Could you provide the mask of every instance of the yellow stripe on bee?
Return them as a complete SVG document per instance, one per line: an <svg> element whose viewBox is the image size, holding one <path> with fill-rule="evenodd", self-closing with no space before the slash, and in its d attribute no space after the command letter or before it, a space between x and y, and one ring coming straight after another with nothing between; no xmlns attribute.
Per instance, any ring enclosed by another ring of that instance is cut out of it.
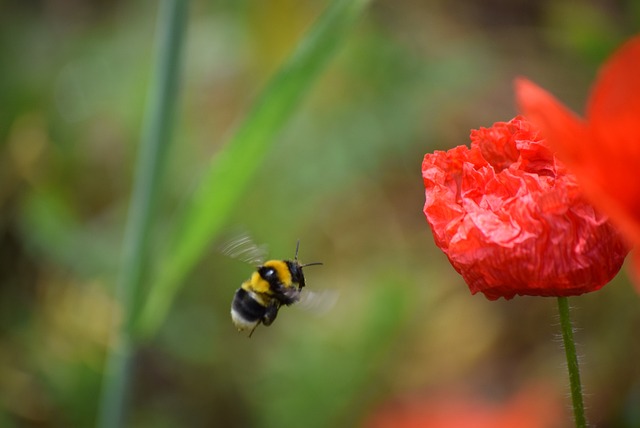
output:
<svg viewBox="0 0 640 428"><path fill-rule="evenodd" d="M284 261L280 260L270 260L266 262L265 261L264 266L269 267L275 269L277 273L281 283L286 287L292 286L292 278L291 273L288 266Z"/></svg>
<svg viewBox="0 0 640 428"><path fill-rule="evenodd" d="M241 288L249 292L254 299L263 306L265 307L270 305L273 298L271 296L271 291L268 283L261 278L258 273L254 273L250 279L242 283Z"/></svg>
<svg viewBox="0 0 640 428"><path fill-rule="evenodd" d="M245 281L241 287L247 291L252 291L258 293L267 294L271 294L270 284L261 277L258 272L254 272L251 276L249 280Z"/></svg>

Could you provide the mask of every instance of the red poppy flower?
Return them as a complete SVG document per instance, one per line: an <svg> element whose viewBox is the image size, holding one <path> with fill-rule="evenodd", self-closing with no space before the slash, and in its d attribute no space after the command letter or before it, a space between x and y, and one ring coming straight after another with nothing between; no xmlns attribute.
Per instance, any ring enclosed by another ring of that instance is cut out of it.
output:
<svg viewBox="0 0 640 428"><path fill-rule="evenodd" d="M569 296L597 290L612 279L619 270L628 250L617 230L583 198L574 176L555 158L536 128L521 116L506 123L496 123L490 128L482 128L471 132L471 148L460 146L446 152L438 151L424 156L422 171L426 194L424 212L432 229L436 244L446 254L454 268L463 276L473 294L479 291L492 300L502 297L509 299L516 295Z"/></svg>
<svg viewBox="0 0 640 428"><path fill-rule="evenodd" d="M577 177L587 197L619 226L631 243L640 244L640 36L636 36L620 48L605 64L601 69L588 101L585 119L578 117L547 92L525 79L519 79L516 83L517 97L522 113L541 130L548 142L567 166Z"/></svg>

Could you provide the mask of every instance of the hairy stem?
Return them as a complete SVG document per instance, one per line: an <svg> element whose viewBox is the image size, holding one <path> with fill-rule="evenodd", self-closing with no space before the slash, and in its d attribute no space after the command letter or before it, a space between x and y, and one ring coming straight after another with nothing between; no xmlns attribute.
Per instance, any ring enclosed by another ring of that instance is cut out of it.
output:
<svg viewBox="0 0 640 428"><path fill-rule="evenodd" d="M566 356L569 375L571 393L574 418L576 428L586 428L587 424L584 409L582 390L578 361L575 344L573 336L573 329L570 317L570 311L567 297L558 297L558 306L563 340Z"/></svg>

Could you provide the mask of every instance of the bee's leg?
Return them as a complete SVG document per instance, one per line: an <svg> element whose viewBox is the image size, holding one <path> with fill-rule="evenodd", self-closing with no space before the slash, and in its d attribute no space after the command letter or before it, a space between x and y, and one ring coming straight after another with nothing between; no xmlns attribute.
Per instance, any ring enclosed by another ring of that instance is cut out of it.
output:
<svg viewBox="0 0 640 428"><path fill-rule="evenodd" d="M300 289L295 287L279 287L274 290L276 299L282 304L287 305L287 306L295 303L300 300Z"/></svg>
<svg viewBox="0 0 640 428"><path fill-rule="evenodd" d="M267 326L271 325L276 318L278 313L279 308L279 304L276 302L274 302L268 306L262 319L262 323L266 326Z"/></svg>
<svg viewBox="0 0 640 428"><path fill-rule="evenodd" d="M248 337L251 338L252 335L255 330L260 323L258 322L252 329L250 332Z"/></svg>

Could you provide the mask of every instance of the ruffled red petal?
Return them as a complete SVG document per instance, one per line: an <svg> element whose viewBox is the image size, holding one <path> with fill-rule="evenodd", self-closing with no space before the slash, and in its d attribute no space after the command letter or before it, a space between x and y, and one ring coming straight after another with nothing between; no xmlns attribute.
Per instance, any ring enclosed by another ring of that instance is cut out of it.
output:
<svg viewBox="0 0 640 428"><path fill-rule="evenodd" d="M614 228L582 198L575 179L554 157L530 123L519 117L507 123L498 123L490 128L473 131L471 148L460 146L446 152L439 151L425 156L422 167L426 196L424 212L432 229L436 244L445 252L453 266L463 276L473 294L479 291L492 300L500 297L511 298L517 295L560 296L576 295L599 289L617 273L628 250Z"/></svg>

